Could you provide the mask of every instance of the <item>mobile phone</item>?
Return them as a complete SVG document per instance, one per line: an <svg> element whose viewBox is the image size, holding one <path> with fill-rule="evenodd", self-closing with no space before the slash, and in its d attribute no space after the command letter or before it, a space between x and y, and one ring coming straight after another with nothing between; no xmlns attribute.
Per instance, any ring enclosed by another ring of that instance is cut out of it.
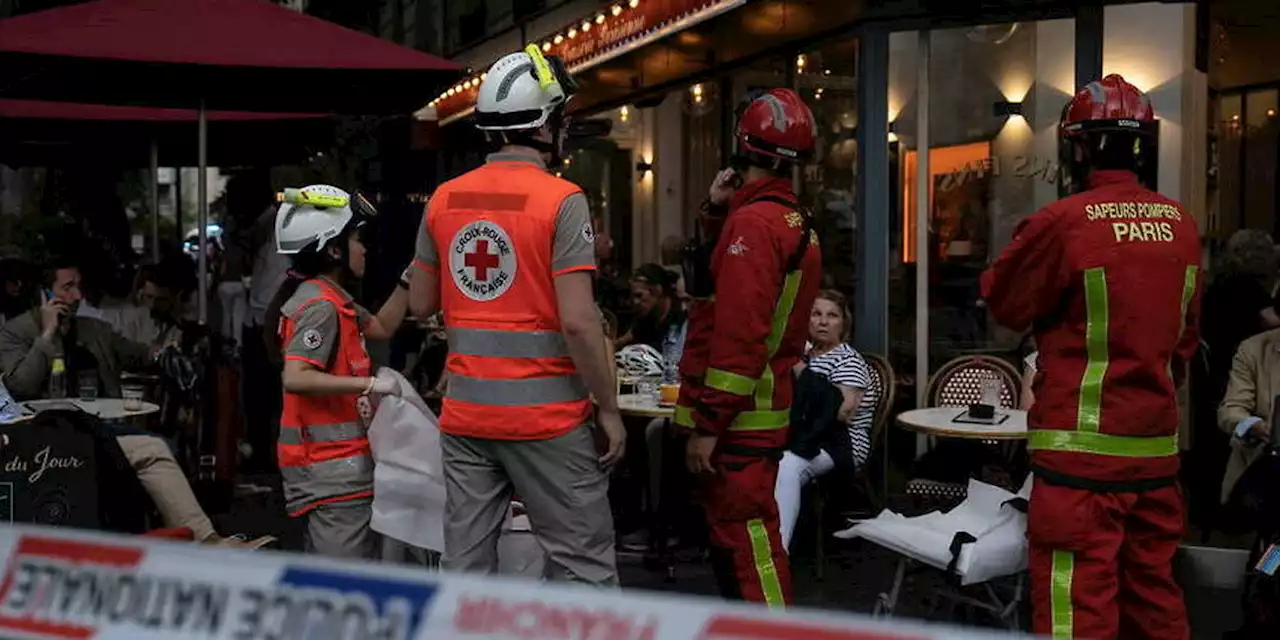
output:
<svg viewBox="0 0 1280 640"><path fill-rule="evenodd" d="M45 287L42 291L43 298L43 302L48 302L53 300L57 297L52 290Z"/></svg>

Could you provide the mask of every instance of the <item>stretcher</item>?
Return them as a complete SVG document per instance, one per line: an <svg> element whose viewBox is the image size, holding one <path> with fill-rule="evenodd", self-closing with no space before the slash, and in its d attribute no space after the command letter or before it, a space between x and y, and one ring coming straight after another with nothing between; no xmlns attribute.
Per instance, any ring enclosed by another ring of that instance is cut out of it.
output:
<svg viewBox="0 0 1280 640"><path fill-rule="evenodd" d="M834 534L841 539L863 538L900 555L892 586L881 594L874 611L877 616L892 616L908 570L917 565L944 572L957 589L937 594L949 600L989 611L1007 625L1018 628L1018 607L1022 600L1027 560L1026 509L1030 496L1032 478L1028 477L1018 494L971 479L965 501L947 512L936 511L916 517L906 517L886 509L876 517ZM1011 578L1012 593L1002 594L998 582L1003 578ZM978 598L967 595L975 590L984 597Z"/></svg>

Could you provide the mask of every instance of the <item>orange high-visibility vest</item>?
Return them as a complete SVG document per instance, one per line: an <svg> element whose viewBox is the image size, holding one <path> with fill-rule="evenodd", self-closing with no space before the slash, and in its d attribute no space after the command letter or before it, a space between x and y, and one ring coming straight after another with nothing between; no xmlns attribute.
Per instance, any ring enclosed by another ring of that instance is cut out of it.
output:
<svg viewBox="0 0 1280 640"><path fill-rule="evenodd" d="M441 432L453 435L512 440L550 439L587 422L592 410L587 390L571 359L562 333L553 278L562 271L552 261L557 216L565 199L581 189L528 162L491 162L439 187L428 204L426 226L439 257L441 304L449 342L448 370L449 378L440 421Z"/></svg>
<svg viewBox="0 0 1280 640"><path fill-rule="evenodd" d="M285 392L278 445L278 455L289 515L297 517L323 504L371 497L373 490L373 463L367 432L368 398L355 394L323 396L305 396ZM371 360L366 350L356 312L347 296L325 280L313 279L302 284L294 298L303 300L290 315L295 315L311 304L327 301L337 308L339 332L337 350L330 363L307 361L333 375L357 377L371 375ZM289 316L282 316L279 332L284 346L289 344L296 330L295 321Z"/></svg>

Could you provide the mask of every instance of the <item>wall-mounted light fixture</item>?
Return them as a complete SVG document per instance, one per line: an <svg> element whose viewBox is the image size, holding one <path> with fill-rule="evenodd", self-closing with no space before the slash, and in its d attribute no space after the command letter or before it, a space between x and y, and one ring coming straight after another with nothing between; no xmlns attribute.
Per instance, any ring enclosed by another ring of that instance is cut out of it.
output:
<svg viewBox="0 0 1280 640"><path fill-rule="evenodd" d="M799 54L796 59L796 67L799 72L803 72L805 67L807 63L807 56L804 54Z"/></svg>
<svg viewBox="0 0 1280 640"><path fill-rule="evenodd" d="M653 170L653 164L650 162L645 160L641 160L636 163L635 168L641 180Z"/></svg>
<svg viewBox="0 0 1280 640"><path fill-rule="evenodd" d="M703 99L704 95L704 89L702 84L696 84L691 87L690 91L693 97L694 103L701 103Z"/></svg>
<svg viewBox="0 0 1280 640"><path fill-rule="evenodd" d="M629 107L623 105L619 110L619 117L620 121L624 123L628 122L629 118Z"/></svg>
<svg viewBox="0 0 1280 640"><path fill-rule="evenodd" d="M993 115L996 117L1004 117L1023 116L1023 102L1000 101L993 104Z"/></svg>

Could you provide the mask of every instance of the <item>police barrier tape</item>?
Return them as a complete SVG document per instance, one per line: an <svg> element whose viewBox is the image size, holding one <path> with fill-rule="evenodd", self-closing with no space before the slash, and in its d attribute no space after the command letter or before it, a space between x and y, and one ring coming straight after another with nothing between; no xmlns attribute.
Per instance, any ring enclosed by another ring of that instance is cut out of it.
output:
<svg viewBox="0 0 1280 640"><path fill-rule="evenodd" d="M800 610L774 613L762 607L698 597L675 597L651 592L606 590L505 579L441 574L397 566L334 561L287 553L238 551L132 537L119 537L23 526L0 528L0 551L6 559L0 586L0 638L303 640L413 640L445 638L475 638L525 640L967 640L998 635L902 622L882 623L864 617Z"/></svg>

